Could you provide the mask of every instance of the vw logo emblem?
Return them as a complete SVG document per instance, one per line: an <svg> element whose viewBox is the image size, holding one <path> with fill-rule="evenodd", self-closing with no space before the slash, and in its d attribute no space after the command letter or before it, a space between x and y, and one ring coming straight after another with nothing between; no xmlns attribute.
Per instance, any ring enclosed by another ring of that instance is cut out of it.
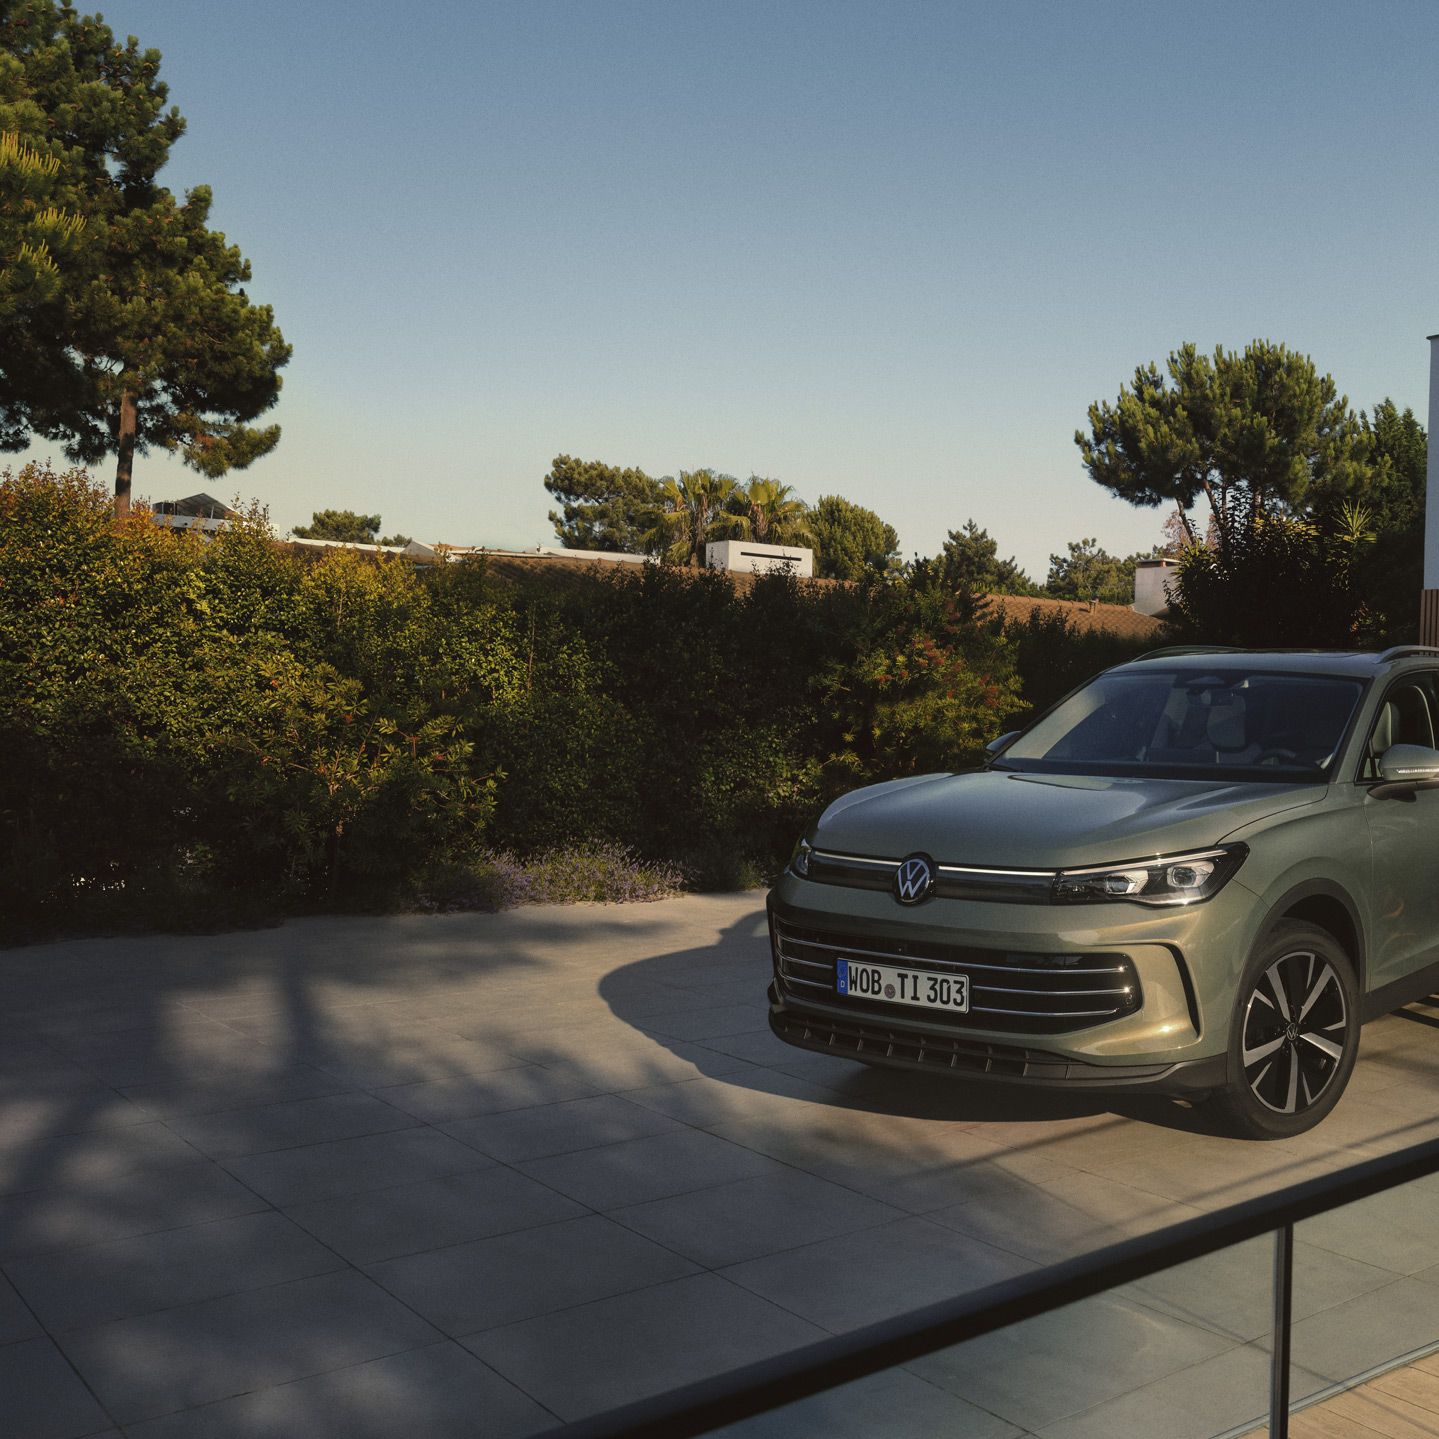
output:
<svg viewBox="0 0 1439 1439"><path fill-rule="evenodd" d="M895 892L897 900L904 904L916 904L927 897L933 885L934 876L932 863L926 856L915 854L902 861L895 875Z"/></svg>

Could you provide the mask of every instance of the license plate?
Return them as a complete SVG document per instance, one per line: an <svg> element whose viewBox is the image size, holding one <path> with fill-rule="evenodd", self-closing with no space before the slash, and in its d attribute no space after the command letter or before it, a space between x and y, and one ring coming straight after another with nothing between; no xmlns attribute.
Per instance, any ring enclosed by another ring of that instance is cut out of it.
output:
<svg viewBox="0 0 1439 1439"><path fill-rule="evenodd" d="M898 1004L964 1013L969 1011L969 980L968 975L911 970L841 958L836 962L836 990L840 994Z"/></svg>

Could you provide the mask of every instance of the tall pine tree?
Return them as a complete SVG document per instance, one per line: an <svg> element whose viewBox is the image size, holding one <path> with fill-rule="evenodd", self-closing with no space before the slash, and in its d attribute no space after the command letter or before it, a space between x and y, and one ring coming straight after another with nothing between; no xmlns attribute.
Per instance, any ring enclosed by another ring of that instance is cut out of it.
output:
<svg viewBox="0 0 1439 1439"><path fill-rule="evenodd" d="M0 447L17 451L37 436L61 442L69 459L92 464L116 455L116 513L128 512L135 455L155 445L181 453L186 462L210 478L243 467L276 446L280 427L249 425L276 402L289 350L267 306L252 304L243 287L252 273L240 251L207 225L212 193L199 185L181 201L155 179L185 125L158 76L161 56L130 37L122 47L100 19L51 0L0 0L0 133L10 134L48 170L44 206L67 222L65 254L43 285L28 285L17 303L0 308ZM33 179L23 185L0 172L0 244L9 230L18 233L39 201ZM0 265L15 265L18 253L0 256Z"/></svg>

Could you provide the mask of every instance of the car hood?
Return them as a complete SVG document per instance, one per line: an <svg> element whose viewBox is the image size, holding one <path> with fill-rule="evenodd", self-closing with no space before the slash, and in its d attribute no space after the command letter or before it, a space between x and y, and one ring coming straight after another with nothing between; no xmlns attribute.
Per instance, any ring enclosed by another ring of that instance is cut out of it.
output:
<svg viewBox="0 0 1439 1439"><path fill-rule="evenodd" d="M1326 792L1323 785L1265 784L1025 773L990 770L909 778L854 791L833 803L819 819L812 841L818 849L877 858L898 858L921 851L940 863L981 867L1053 869L1103 864L1209 847L1241 828L1277 812L1318 802Z"/></svg>

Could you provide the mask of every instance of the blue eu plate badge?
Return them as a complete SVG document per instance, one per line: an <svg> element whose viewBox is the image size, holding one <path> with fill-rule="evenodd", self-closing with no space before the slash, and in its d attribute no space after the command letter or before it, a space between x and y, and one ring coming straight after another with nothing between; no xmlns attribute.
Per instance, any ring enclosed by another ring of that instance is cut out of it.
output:
<svg viewBox="0 0 1439 1439"><path fill-rule="evenodd" d="M836 960L836 986L838 994L848 994L849 990L848 961L842 958Z"/></svg>

